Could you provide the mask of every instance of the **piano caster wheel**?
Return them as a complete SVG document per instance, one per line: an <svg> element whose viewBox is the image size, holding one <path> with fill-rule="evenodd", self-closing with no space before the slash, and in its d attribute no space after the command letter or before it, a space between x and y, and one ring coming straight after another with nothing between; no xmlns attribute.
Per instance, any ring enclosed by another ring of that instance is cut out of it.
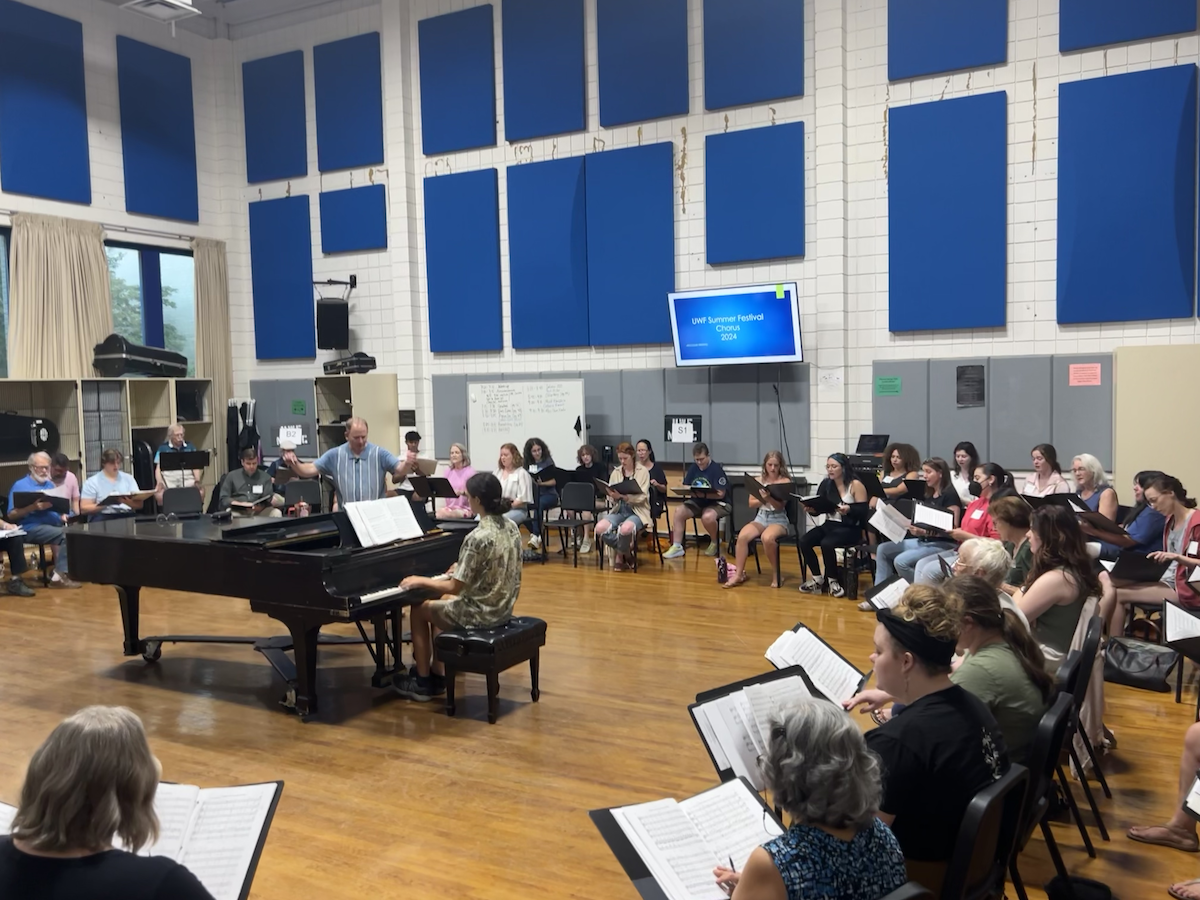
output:
<svg viewBox="0 0 1200 900"><path fill-rule="evenodd" d="M161 644L156 642L147 644L143 651L142 656L145 662L152 663L159 661L161 654Z"/></svg>
<svg viewBox="0 0 1200 900"><path fill-rule="evenodd" d="M296 704L296 694L294 688L289 688L280 700L280 705L290 710L295 710Z"/></svg>

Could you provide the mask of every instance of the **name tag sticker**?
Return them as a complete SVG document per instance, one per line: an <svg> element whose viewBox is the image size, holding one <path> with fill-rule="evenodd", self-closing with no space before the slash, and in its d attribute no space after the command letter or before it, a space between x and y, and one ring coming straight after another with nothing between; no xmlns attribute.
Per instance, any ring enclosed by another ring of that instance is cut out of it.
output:
<svg viewBox="0 0 1200 900"><path fill-rule="evenodd" d="M1194 558L1200 550L1200 542L1194 541L1189 543L1186 555Z"/></svg>
<svg viewBox="0 0 1200 900"><path fill-rule="evenodd" d="M263 485L253 485L252 488L252 494L263 494Z"/></svg>
<svg viewBox="0 0 1200 900"><path fill-rule="evenodd" d="M981 508L975 510L972 514L971 518L974 520L978 520L984 517L984 510Z"/></svg>

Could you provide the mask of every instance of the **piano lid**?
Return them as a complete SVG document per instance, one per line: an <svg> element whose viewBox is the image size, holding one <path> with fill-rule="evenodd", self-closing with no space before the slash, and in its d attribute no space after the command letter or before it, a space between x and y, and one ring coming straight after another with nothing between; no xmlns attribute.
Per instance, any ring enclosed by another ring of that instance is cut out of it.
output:
<svg viewBox="0 0 1200 900"><path fill-rule="evenodd" d="M339 547L345 549L354 549L361 546L345 513L338 512L288 519L271 519L254 524L225 530L219 538L222 542L244 544L266 549L302 548L316 544L326 547Z"/></svg>

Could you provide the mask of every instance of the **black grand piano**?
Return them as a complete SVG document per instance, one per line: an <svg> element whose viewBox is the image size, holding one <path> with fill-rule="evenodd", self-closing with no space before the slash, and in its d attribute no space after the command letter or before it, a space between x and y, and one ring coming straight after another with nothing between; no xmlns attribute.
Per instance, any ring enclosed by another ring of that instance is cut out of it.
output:
<svg viewBox="0 0 1200 900"><path fill-rule="evenodd" d="M142 655L149 663L159 659L162 643L246 643L262 653L289 685L283 704L305 718L317 712L316 673L318 643L360 643L358 638L318 634L323 624L354 623L377 666L371 684L382 687L399 661L401 608L425 598L424 593L399 589L399 582L408 575L431 576L445 571L455 562L468 527L428 533L415 539L380 547L362 548L344 511L296 519L264 519L217 524L208 517L166 522L122 518L69 527L66 537L72 578L116 587L122 612L125 656ZM278 620L289 630L289 636L270 638L197 635L139 636L140 588L151 587L249 599L251 610Z"/></svg>

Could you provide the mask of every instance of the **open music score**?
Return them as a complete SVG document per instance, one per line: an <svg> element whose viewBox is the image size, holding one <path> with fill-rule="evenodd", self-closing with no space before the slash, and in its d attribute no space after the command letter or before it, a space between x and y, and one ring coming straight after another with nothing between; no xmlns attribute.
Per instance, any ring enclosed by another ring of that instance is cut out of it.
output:
<svg viewBox="0 0 1200 900"><path fill-rule="evenodd" d="M734 780L680 802L670 799L611 809L610 813L669 900L725 900L726 894L716 883L712 873L715 866L733 864L740 871L755 848L783 833L783 829L743 781Z"/></svg>
<svg viewBox="0 0 1200 900"><path fill-rule="evenodd" d="M372 547L420 537L424 533L414 515L407 497L399 496L368 501L351 502L345 503L345 510L362 547Z"/></svg>
<svg viewBox="0 0 1200 900"><path fill-rule="evenodd" d="M876 610L893 609L898 605L910 584L901 576L895 575L868 590L865 596L866 601Z"/></svg>
<svg viewBox="0 0 1200 900"><path fill-rule="evenodd" d="M793 630L784 632L767 650L764 656L779 669L800 665L814 686L826 699L839 704L849 699L860 690L867 677L839 654L826 642L802 624L798 624Z"/></svg>
<svg viewBox="0 0 1200 900"><path fill-rule="evenodd" d="M17 812L17 808L4 803L0 803L0 834L9 834L12 829L12 822Z"/></svg>

